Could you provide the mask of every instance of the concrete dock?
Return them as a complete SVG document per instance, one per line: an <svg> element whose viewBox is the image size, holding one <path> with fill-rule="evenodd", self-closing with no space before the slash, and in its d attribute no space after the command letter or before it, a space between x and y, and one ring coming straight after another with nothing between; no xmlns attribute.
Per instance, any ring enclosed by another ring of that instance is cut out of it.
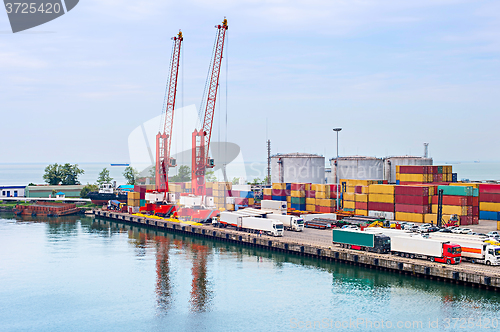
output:
<svg viewBox="0 0 500 332"><path fill-rule="evenodd" d="M412 259L386 254L379 254L361 251L345 249L335 246L331 242L331 232L327 230L306 229L302 232L286 231L283 237L260 236L227 228L216 228L209 224L205 224L201 226L194 226L182 223L144 217L140 217L114 211L93 210L94 215L126 223L147 226L170 231L183 233L191 235L211 238L217 240L232 242L255 247L260 247L268 250L284 252L326 260L343 262L347 264L362 266L373 269L392 271L396 273L465 285L472 287L478 287L496 291L500 291L500 266L489 266L477 264L463 263L456 265L449 265L417 259Z"/></svg>

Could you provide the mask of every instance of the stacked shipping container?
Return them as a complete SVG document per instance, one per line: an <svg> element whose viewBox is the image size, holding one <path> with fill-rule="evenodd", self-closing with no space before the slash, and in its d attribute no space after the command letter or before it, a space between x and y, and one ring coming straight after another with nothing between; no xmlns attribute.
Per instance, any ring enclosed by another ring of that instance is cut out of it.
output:
<svg viewBox="0 0 500 332"><path fill-rule="evenodd" d="M500 184L480 184L478 190L479 188L479 202L480 200L479 209L480 219L489 220L495 220L500 221Z"/></svg>

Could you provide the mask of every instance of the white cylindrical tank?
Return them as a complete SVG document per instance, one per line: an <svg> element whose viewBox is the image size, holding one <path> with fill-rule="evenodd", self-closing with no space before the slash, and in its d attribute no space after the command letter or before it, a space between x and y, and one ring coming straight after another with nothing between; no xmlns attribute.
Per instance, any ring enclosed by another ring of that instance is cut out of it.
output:
<svg viewBox="0 0 500 332"><path fill-rule="evenodd" d="M301 153L292 153L288 154L278 154L271 157L271 179L273 183L277 183L281 182L288 183L311 183L320 184L325 183L325 157L313 154Z"/></svg>
<svg viewBox="0 0 500 332"><path fill-rule="evenodd" d="M396 166L401 165L421 166L428 165L433 165L433 158L427 158L416 156L397 156L395 157L388 157L384 159L384 165L385 173L384 180L386 180L390 183L396 183Z"/></svg>
<svg viewBox="0 0 500 332"><path fill-rule="evenodd" d="M339 157L337 162L335 157L330 160L332 172L332 182L336 184L336 178L338 174L339 179L375 180L383 180L384 176L383 171L384 167L382 158L359 156L352 156L348 157Z"/></svg>

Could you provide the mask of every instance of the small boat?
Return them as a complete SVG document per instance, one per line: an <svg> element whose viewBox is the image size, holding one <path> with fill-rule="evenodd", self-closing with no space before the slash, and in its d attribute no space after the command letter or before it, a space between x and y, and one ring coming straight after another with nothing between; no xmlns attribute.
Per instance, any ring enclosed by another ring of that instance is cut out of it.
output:
<svg viewBox="0 0 500 332"><path fill-rule="evenodd" d="M91 199L92 203L96 205L107 205L109 200L116 200L123 203L127 203L127 193L123 191L117 190L114 187L111 183L104 183L100 185L98 192L91 192L87 194L87 197Z"/></svg>

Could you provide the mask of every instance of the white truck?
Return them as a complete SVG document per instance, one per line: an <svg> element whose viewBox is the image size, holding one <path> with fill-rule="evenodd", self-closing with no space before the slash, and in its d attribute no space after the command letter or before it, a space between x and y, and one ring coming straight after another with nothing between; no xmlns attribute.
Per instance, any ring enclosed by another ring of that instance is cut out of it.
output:
<svg viewBox="0 0 500 332"><path fill-rule="evenodd" d="M249 208L244 209L238 211L256 211L262 213L265 218L273 219L278 220L282 222L286 230L291 230L299 232L304 230L304 220L301 215L301 217L287 215L287 202L267 200L263 200L261 203L261 210Z"/></svg>
<svg viewBox="0 0 500 332"><path fill-rule="evenodd" d="M474 263L480 263L488 265L500 265L500 246L495 245L485 242L488 239L479 237L475 238L472 236L456 234L442 233L431 233L428 238L434 239L447 240L462 246L462 256L466 262L467 261Z"/></svg>
<svg viewBox="0 0 500 332"><path fill-rule="evenodd" d="M220 223L225 226L232 226L242 230L247 231L253 233L257 233L261 231L262 233L274 236L283 236L284 227L282 222L277 220L259 217L250 216L244 213L240 213L239 211L231 212L224 211L220 213Z"/></svg>
<svg viewBox="0 0 500 332"><path fill-rule="evenodd" d="M407 236L399 236L393 235L390 236L391 248L391 253L401 256L411 258L416 258L429 259L433 262L438 262L450 264L457 264L461 262L461 249L459 245L445 240L430 239L421 235Z"/></svg>
<svg viewBox="0 0 500 332"><path fill-rule="evenodd" d="M281 214L287 215L287 202L285 201L261 200L261 209L264 210L273 210L280 211L280 215Z"/></svg>

